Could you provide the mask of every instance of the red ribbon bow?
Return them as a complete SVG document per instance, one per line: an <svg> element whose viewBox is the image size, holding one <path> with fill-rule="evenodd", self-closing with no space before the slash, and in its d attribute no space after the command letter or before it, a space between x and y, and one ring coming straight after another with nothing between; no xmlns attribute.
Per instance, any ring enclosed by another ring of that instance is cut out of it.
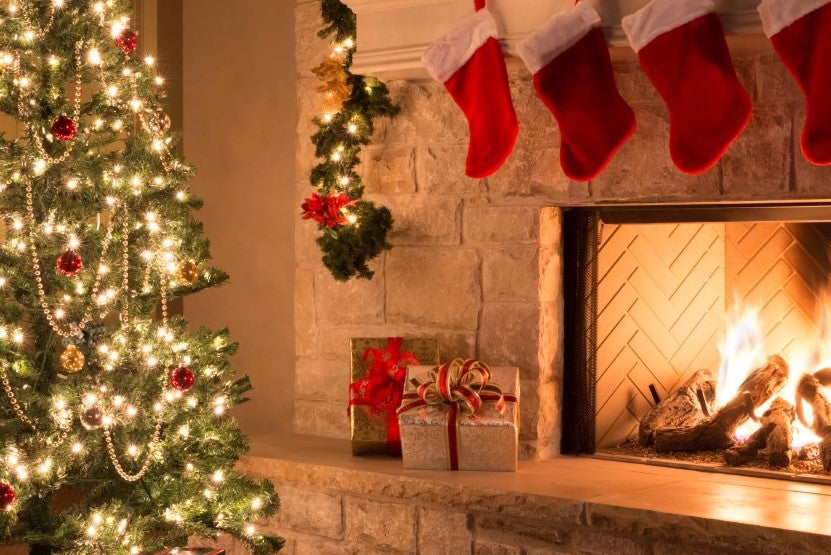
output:
<svg viewBox="0 0 831 555"><path fill-rule="evenodd" d="M396 411L402 400L407 366L421 364L411 352L401 352L403 338L397 338L388 338L386 349L366 349L361 359L365 361L370 360L369 368L363 377L350 384L351 399L348 406L363 406L369 418L385 418L387 427L386 443L388 454L395 456L401 455L400 431Z"/></svg>
<svg viewBox="0 0 831 555"><path fill-rule="evenodd" d="M447 408L447 435L451 470L458 470L458 413L473 416L485 402L495 402L497 410L501 413L508 402L517 403L517 396L503 394L499 386L489 382L491 375L489 367L485 363L475 360L456 359L430 370L429 381L421 382L417 379L411 381L417 388L415 392L408 393L403 396L405 403L396 411L399 415L419 407L428 406L442 406Z"/></svg>

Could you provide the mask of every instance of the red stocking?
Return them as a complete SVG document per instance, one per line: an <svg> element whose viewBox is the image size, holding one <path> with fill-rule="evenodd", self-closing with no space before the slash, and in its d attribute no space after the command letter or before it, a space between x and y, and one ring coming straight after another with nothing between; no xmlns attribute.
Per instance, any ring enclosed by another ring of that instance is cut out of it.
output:
<svg viewBox="0 0 831 555"><path fill-rule="evenodd" d="M644 71L666 103L670 117L670 152L675 165L686 174L697 174L705 171L716 163L748 124L752 111L751 100L737 78L719 19L713 12L713 3L709 0L654 0L649 4L631 16L623 18L623 27L633 48L637 52Z"/></svg>
<svg viewBox="0 0 831 555"><path fill-rule="evenodd" d="M511 97L504 57L497 36L496 23L488 9L481 9L457 25L451 32L434 43L424 54L423 61L428 72L436 80L444 84L454 100L464 112L468 122L470 136L466 167L466 175L477 178L485 177L496 171L505 161L512 151L518 131L518 123Z"/></svg>
<svg viewBox="0 0 831 555"><path fill-rule="evenodd" d="M818 165L831 165L831 0L764 0L758 8L761 16L764 29L775 50L802 90L806 101L806 118L801 137L801 149L807 160Z"/></svg>
<svg viewBox="0 0 831 555"><path fill-rule="evenodd" d="M519 53L528 68L534 75L534 85L539 96L558 122L561 137L560 160L563 171L568 177L577 181L589 181L598 175L608 164L616 152L633 134L636 126L634 113L618 92L607 45L600 29L600 17L588 0L580 0L572 9L553 17L533 35L518 46Z"/></svg>

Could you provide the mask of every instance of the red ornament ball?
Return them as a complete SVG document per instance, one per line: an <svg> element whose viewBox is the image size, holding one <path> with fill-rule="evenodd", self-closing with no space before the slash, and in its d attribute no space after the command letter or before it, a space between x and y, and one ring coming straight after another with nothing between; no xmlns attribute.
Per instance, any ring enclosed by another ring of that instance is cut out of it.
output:
<svg viewBox="0 0 831 555"><path fill-rule="evenodd" d="M56 261L56 269L63 275L69 277L75 276L83 267L83 262L81 256L76 252L72 250L68 250L59 256Z"/></svg>
<svg viewBox="0 0 831 555"><path fill-rule="evenodd" d="M67 116L63 115L55 120L51 128L51 131L54 137L61 141L67 141L72 139L76 136L78 127L76 122Z"/></svg>
<svg viewBox="0 0 831 555"><path fill-rule="evenodd" d="M4 482L0 482L0 509L5 510L9 508L13 503L16 497L16 493L14 489L11 485Z"/></svg>
<svg viewBox="0 0 831 555"><path fill-rule="evenodd" d="M180 366L172 371L170 375L170 384L177 390L183 392L188 391L192 386L194 382L194 374L191 369L185 366Z"/></svg>
<svg viewBox="0 0 831 555"><path fill-rule="evenodd" d="M131 29L123 29L115 38L115 44L123 51L128 54L134 51L137 45L137 35Z"/></svg>

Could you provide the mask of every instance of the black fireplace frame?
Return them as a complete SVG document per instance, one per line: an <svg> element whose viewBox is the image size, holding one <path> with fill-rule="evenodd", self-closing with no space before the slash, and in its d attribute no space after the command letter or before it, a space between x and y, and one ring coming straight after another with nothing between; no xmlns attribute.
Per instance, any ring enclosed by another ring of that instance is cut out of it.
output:
<svg viewBox="0 0 831 555"><path fill-rule="evenodd" d="M721 204L602 205L564 208L562 221L563 271L562 289L564 302L564 360L561 453L573 455L594 454L596 449L596 359L597 345L596 318L585 318L586 314L597 313L597 297L598 283L597 254L603 224L641 224L741 222L831 222L831 201L814 201L765 203Z"/></svg>

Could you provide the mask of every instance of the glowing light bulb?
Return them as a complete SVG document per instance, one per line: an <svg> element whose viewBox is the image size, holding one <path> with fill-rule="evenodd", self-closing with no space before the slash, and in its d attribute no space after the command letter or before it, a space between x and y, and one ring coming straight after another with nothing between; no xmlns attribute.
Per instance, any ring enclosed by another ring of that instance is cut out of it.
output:
<svg viewBox="0 0 831 555"><path fill-rule="evenodd" d="M59 320L64 318L66 314L64 309L58 307L55 311L54 315L56 319L60 319Z"/></svg>
<svg viewBox="0 0 831 555"><path fill-rule="evenodd" d="M55 8L61 8L64 6L65 2L65 0L53 0L53 2L52 3Z"/></svg>
<svg viewBox="0 0 831 555"><path fill-rule="evenodd" d="M151 66L155 65L156 61L156 59L152 56L148 56L144 58L144 61L147 66Z"/></svg>
<svg viewBox="0 0 831 555"><path fill-rule="evenodd" d="M46 171L47 167L47 163L44 159L39 159L34 162L33 166L33 170L36 176L42 175Z"/></svg>
<svg viewBox="0 0 831 555"><path fill-rule="evenodd" d="M129 104L131 108L134 112L138 112L141 108L143 104L142 103L140 99L134 98L129 103Z"/></svg>
<svg viewBox="0 0 831 555"><path fill-rule="evenodd" d="M52 55L50 55L48 59L48 65L53 68L58 66L59 64L59 60L56 56Z"/></svg>
<svg viewBox="0 0 831 555"><path fill-rule="evenodd" d="M179 435L185 438L189 436L189 427L186 425L184 425L179 428Z"/></svg>
<svg viewBox="0 0 831 555"><path fill-rule="evenodd" d="M137 415L138 411L134 406L131 405L126 408L126 413L128 417L134 417Z"/></svg>
<svg viewBox="0 0 831 555"><path fill-rule="evenodd" d="M80 246L80 242L76 235L72 234L71 234L68 239L68 247L73 250L78 248Z"/></svg>
<svg viewBox="0 0 831 555"><path fill-rule="evenodd" d="M135 457L138 453L138 448L136 445L132 444L128 447L127 451L128 453L131 457Z"/></svg>
<svg viewBox="0 0 831 555"><path fill-rule="evenodd" d="M79 184L79 180L76 178L69 178L66 183L66 187L70 190L74 190L78 188Z"/></svg>
<svg viewBox="0 0 831 555"><path fill-rule="evenodd" d="M355 45L354 40L351 38L347 38L343 43L346 48L350 49L354 47Z"/></svg>
<svg viewBox="0 0 831 555"><path fill-rule="evenodd" d="M13 342L18 344L22 344L24 340L24 335L22 331L18 329L15 329L12 335L12 338Z"/></svg>
<svg viewBox="0 0 831 555"><path fill-rule="evenodd" d="M224 473L221 469L217 469L212 475L212 480L216 483L220 483L224 481Z"/></svg>
<svg viewBox="0 0 831 555"><path fill-rule="evenodd" d="M245 527L245 532L248 536L252 536L255 534L256 530L255 526L253 525L249 525Z"/></svg>
<svg viewBox="0 0 831 555"><path fill-rule="evenodd" d="M101 53L98 49L94 47L94 48L90 49L88 53L88 60L91 65L96 66L101 65L102 59Z"/></svg>
<svg viewBox="0 0 831 555"><path fill-rule="evenodd" d="M81 443L77 442L73 444L71 448L71 452L74 454L79 454L83 449L83 447Z"/></svg>
<svg viewBox="0 0 831 555"><path fill-rule="evenodd" d="M115 85L111 85L106 88L106 93L109 97L113 98L118 95L119 90L117 86Z"/></svg>

